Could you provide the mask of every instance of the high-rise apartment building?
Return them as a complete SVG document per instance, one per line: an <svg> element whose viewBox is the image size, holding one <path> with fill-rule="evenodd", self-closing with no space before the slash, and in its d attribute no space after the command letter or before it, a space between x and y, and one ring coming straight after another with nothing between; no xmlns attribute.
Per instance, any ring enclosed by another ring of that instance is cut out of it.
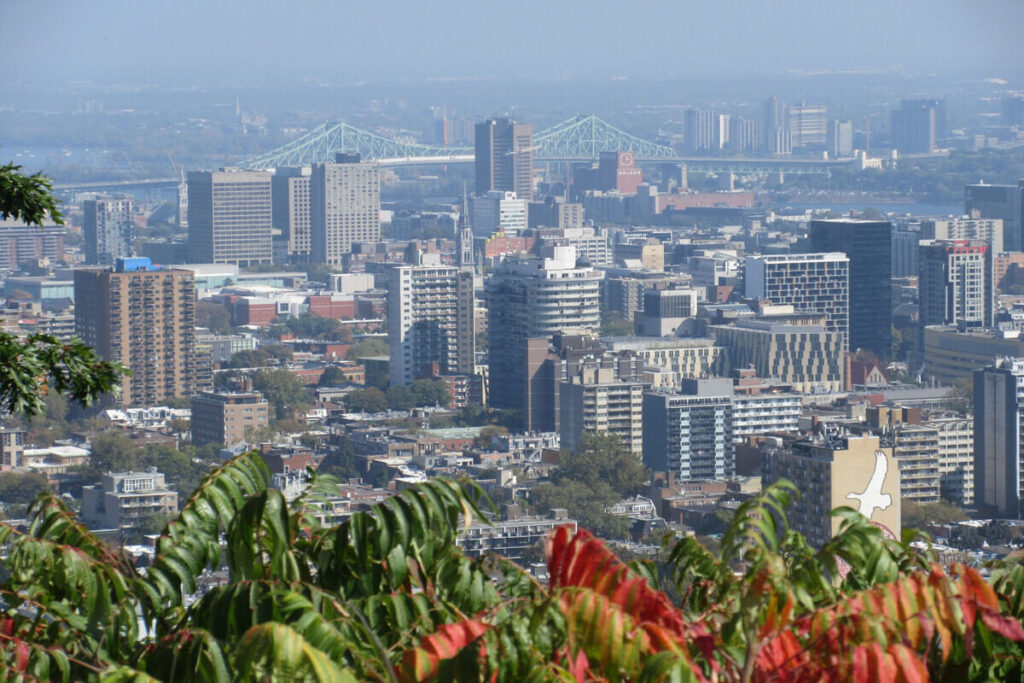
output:
<svg viewBox="0 0 1024 683"><path fill-rule="evenodd" d="M187 398L193 396L195 385L195 281L193 271L155 268L149 258L120 259L113 269L79 269L74 272L76 334L104 360L121 362L131 371L131 376L123 379L119 401L122 405L154 406L169 398Z"/></svg>
<svg viewBox="0 0 1024 683"><path fill-rule="evenodd" d="M906 110L929 108L934 111L935 137L940 138L947 136L949 133L946 120L946 101L943 99L929 99L905 99L901 100L901 109Z"/></svg>
<svg viewBox="0 0 1024 683"><path fill-rule="evenodd" d="M891 111L891 124L893 145L900 154L929 154L935 151L936 129L936 113L933 107L910 101L905 101L902 109Z"/></svg>
<svg viewBox="0 0 1024 683"><path fill-rule="evenodd" d="M938 435L940 487L942 498L963 507L970 507L974 505L974 426L973 417L936 417L922 423L935 429Z"/></svg>
<svg viewBox="0 0 1024 683"><path fill-rule="evenodd" d="M231 263L242 266L272 262L272 204L271 173L263 171L222 170L214 172L206 171L188 172L188 245L189 261L195 263Z"/></svg>
<svg viewBox="0 0 1024 683"><path fill-rule="evenodd" d="M532 171L533 167L533 128L531 124L520 124L508 117L488 120L475 125L475 173L476 177L475 194L483 195L491 191L514 192L519 199L530 201L533 197Z"/></svg>
<svg viewBox="0 0 1024 683"><path fill-rule="evenodd" d="M822 104L810 105L802 104L789 107L789 129L793 147L822 146L826 144L827 136L827 111L826 106Z"/></svg>
<svg viewBox="0 0 1024 683"><path fill-rule="evenodd" d="M643 384L618 380L615 369L598 367L581 367L578 372L560 383L559 391L560 447L566 449L575 450L580 444L585 433L605 433L619 436L624 446L638 457L642 454Z"/></svg>
<svg viewBox="0 0 1024 683"><path fill-rule="evenodd" d="M310 261L316 264L342 265L344 256L352 251L352 244L380 241L380 172L376 164L359 162L358 157L349 159L342 156L343 163L326 163L313 165L310 178Z"/></svg>
<svg viewBox="0 0 1024 683"><path fill-rule="evenodd" d="M828 123L826 146L830 159L838 159L852 156L853 152L853 122L849 120L842 121L833 119Z"/></svg>
<svg viewBox="0 0 1024 683"><path fill-rule="evenodd" d="M891 235L891 250L892 278L916 277L920 269L920 242L922 238L921 225L899 225L893 227Z"/></svg>
<svg viewBox="0 0 1024 683"><path fill-rule="evenodd" d="M891 533L893 538L899 540L901 533L900 474L891 447L882 447L878 436L846 436L827 434L786 444L766 455L763 480L768 484L784 479L791 481L800 492L786 511L791 528L803 534L812 546L820 547L839 531L843 518L830 516L835 507L847 506L856 509L870 521Z"/></svg>
<svg viewBox="0 0 1024 683"><path fill-rule="evenodd" d="M843 252L751 256L746 259L745 284L745 297L778 305L791 305L797 313L817 313L825 316L827 330L840 333L847 342L849 338L849 304L850 260Z"/></svg>
<svg viewBox="0 0 1024 683"><path fill-rule="evenodd" d="M764 153L775 155L786 155L792 152L792 141L788 118L789 111L784 102L772 96L762 104L761 148Z"/></svg>
<svg viewBox="0 0 1024 683"><path fill-rule="evenodd" d="M685 112L684 125L684 138L687 150L691 152L706 152L715 148L715 114L710 111L694 109L690 109Z"/></svg>
<svg viewBox="0 0 1024 683"><path fill-rule="evenodd" d="M133 198L121 196L103 196L83 201L83 233L85 252L85 263L89 265L111 265L119 258L123 258L133 255L135 237L134 206Z"/></svg>
<svg viewBox="0 0 1024 683"><path fill-rule="evenodd" d="M1024 196L1024 179L1017 186L983 184L969 185L965 186L965 206L964 213L969 216L987 219L1003 219L1003 243L1005 251L1020 251L1024 250Z"/></svg>
<svg viewBox="0 0 1024 683"><path fill-rule="evenodd" d="M747 119L737 116L730 116L729 121L728 143L726 146L730 151L743 153L756 151L759 145L758 132L758 122L751 119Z"/></svg>
<svg viewBox="0 0 1024 683"><path fill-rule="evenodd" d="M192 443L197 446L213 443L231 447L246 439L248 428L257 429L269 423L269 403L259 392L245 393L203 392L192 397L191 404L192 413L191 424Z"/></svg>
<svg viewBox="0 0 1024 683"><path fill-rule="evenodd" d="M400 266L391 270L388 291L388 313L391 383L396 386L409 384L416 379L439 375L472 374L474 364L473 273L456 267L430 266Z"/></svg>
<svg viewBox="0 0 1024 683"><path fill-rule="evenodd" d="M974 372L974 469L975 477L974 500L979 508L1002 517L1019 518L1024 514L1024 449L1022 410L1024 406L1024 358L999 358L993 365Z"/></svg>
<svg viewBox="0 0 1024 683"><path fill-rule="evenodd" d="M919 317L921 328L931 325L964 325L968 327L989 327L993 326L994 303L992 247L982 242L962 240L948 240L920 244L919 302Z"/></svg>
<svg viewBox="0 0 1024 683"><path fill-rule="evenodd" d="M311 227L310 186L311 166L303 167L285 167L277 168L272 179L272 228L287 240L287 252L289 261L308 264L311 252Z"/></svg>
<svg viewBox="0 0 1024 683"><path fill-rule="evenodd" d="M735 471L735 450L732 432L732 382L730 379L684 380L682 394L647 392L643 398L643 462L654 472L671 472L680 480L722 479L733 475Z"/></svg>
<svg viewBox="0 0 1024 683"><path fill-rule="evenodd" d="M968 218L961 217L936 220L922 220L920 226L920 240L961 240L982 241L988 244L994 257L1004 252L1004 223L1002 219Z"/></svg>
<svg viewBox="0 0 1024 683"><path fill-rule="evenodd" d="M575 247L541 247L539 257L509 258L502 262L486 282L486 293L488 305L489 369L489 403L496 408L522 410L529 403L527 393L527 340L544 340L559 332L594 333L600 328L600 292L601 274L590 267L577 267Z"/></svg>
<svg viewBox="0 0 1024 683"><path fill-rule="evenodd" d="M849 346L850 350L869 349L884 359L891 354L892 294L891 277L892 239L892 226L891 222L848 219L812 221L810 231L810 249L815 252L842 252L849 258Z"/></svg>

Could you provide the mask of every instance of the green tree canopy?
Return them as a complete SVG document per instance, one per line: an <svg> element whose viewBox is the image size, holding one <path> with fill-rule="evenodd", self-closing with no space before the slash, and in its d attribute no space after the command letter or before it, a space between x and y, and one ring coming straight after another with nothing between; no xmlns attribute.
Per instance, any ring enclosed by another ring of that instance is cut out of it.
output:
<svg viewBox="0 0 1024 683"><path fill-rule="evenodd" d="M221 304L208 300L199 300L196 305L196 322L197 326L209 328L213 334L231 334L233 331L230 321L230 315L226 307Z"/></svg>
<svg viewBox="0 0 1024 683"><path fill-rule="evenodd" d="M388 400L384 393L380 390L374 387L367 387L369 388L354 391L349 393L345 396L344 401L348 408L357 412L374 413L382 412L388 408Z"/></svg>
<svg viewBox="0 0 1024 683"><path fill-rule="evenodd" d="M309 396L301 379L296 375L284 369L262 369L257 372L252 380L254 388L264 394L274 411L277 420L284 419L292 417L295 410L306 408L310 405Z"/></svg>
<svg viewBox="0 0 1024 683"><path fill-rule="evenodd" d="M0 503L24 505L29 503L41 492L49 490L49 485L45 475L35 472L21 472L9 471L0 473Z"/></svg>
<svg viewBox="0 0 1024 683"><path fill-rule="evenodd" d="M387 341L378 337L369 337L357 341L350 347L346 353L346 359L351 360L357 360L361 357L386 356L389 355L390 349Z"/></svg>

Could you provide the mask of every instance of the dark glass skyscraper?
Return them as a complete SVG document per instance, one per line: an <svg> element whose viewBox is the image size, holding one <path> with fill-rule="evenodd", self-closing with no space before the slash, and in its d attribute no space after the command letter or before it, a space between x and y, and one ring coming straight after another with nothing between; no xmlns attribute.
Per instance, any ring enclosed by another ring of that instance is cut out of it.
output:
<svg viewBox="0 0 1024 683"><path fill-rule="evenodd" d="M532 124L519 124L512 118L497 118L478 123L475 130L475 189L478 196L493 190L515 192L518 199L532 200L532 163L533 157Z"/></svg>
<svg viewBox="0 0 1024 683"><path fill-rule="evenodd" d="M891 222L848 219L812 221L810 233L810 252L843 252L849 259L849 350L868 349L885 358L891 354L891 243L892 227Z"/></svg>

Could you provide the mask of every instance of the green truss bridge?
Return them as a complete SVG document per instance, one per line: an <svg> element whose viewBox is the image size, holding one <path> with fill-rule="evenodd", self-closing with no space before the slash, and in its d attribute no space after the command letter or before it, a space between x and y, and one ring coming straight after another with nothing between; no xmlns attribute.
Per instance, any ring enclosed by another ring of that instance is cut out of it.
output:
<svg viewBox="0 0 1024 683"><path fill-rule="evenodd" d="M828 173L831 168L847 165L850 161L833 161L801 159L692 157L681 156L670 147L648 141L630 134L593 115L579 115L536 133L533 138L533 157L537 162L584 162L596 160L602 151L631 151L639 162L685 163L689 170L706 172L751 174L755 173L778 174ZM442 147L397 141L342 123L333 124L325 123L300 137L276 149L241 162L240 168L260 169L284 166L297 166L333 161L336 152L359 153L363 159L387 166L473 163L473 149L469 147Z"/></svg>

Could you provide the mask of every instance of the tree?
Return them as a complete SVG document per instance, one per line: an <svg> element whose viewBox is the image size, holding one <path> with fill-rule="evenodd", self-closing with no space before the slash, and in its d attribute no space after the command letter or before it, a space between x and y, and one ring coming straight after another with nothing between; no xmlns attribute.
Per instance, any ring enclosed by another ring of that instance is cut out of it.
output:
<svg viewBox="0 0 1024 683"><path fill-rule="evenodd" d="M348 408L355 411L367 413L378 413L387 410L388 406L388 399L382 391L374 387L370 387L365 389L353 391L346 395L343 400Z"/></svg>
<svg viewBox="0 0 1024 683"><path fill-rule="evenodd" d="M346 384L349 382L345 374L339 367L331 365L327 367L318 382L319 386L336 386Z"/></svg>
<svg viewBox="0 0 1024 683"><path fill-rule="evenodd" d="M937 524L952 524L967 520L968 516L963 510L952 504L944 502L923 504L905 500L901 504L901 515L902 525L906 528L922 529L928 525Z"/></svg>
<svg viewBox="0 0 1024 683"><path fill-rule="evenodd" d="M600 315L601 325L601 336L629 336L633 334L634 330L633 324L623 318L618 312L602 306Z"/></svg>
<svg viewBox="0 0 1024 683"><path fill-rule="evenodd" d="M242 369L249 368L264 367L270 364L271 355L264 347L259 349L238 351L232 355L228 365L231 368Z"/></svg>
<svg viewBox="0 0 1024 683"><path fill-rule="evenodd" d="M7 571L0 578L5 607L0 623L0 659L10 676L43 680L205 680L419 681L432 680L628 680L641 681L1019 680L1023 664L1024 567L995 567L988 583L975 569L961 565L939 567L933 555L887 539L861 515L844 507L840 532L817 551L788 526L784 515L792 487L778 483L740 506L713 554L688 537L673 544L663 574L645 561L623 562L587 531L563 525L548 535L544 549L550 579L540 585L516 564L495 556L483 561L467 557L455 541L466 523L483 523L484 494L475 484L433 480L412 486L333 527L322 525L317 515L337 484L315 475L309 492L291 503L269 486L270 474L258 453L247 453L223 465L207 477L157 539L154 559L144 573L81 526L57 498L45 495L32 504L27 532L0 523ZM226 564L225 581L193 600L198 576ZM670 582L680 601L674 604L658 583Z"/></svg>
<svg viewBox="0 0 1024 683"><path fill-rule="evenodd" d="M389 355L390 349L387 341L377 337L369 337L358 341L350 347L346 353L346 359L351 360L357 360L362 357L385 356Z"/></svg>
<svg viewBox="0 0 1024 683"><path fill-rule="evenodd" d="M209 328L213 334L231 334L233 331L230 320L230 314L225 306L209 300L199 300L196 305L195 312L197 326Z"/></svg>
<svg viewBox="0 0 1024 683"><path fill-rule="evenodd" d="M94 437L90 444L91 452L89 464L87 468L93 478L97 479L105 473L112 472L138 471L142 466L141 451L135 442L121 431L112 430L104 432Z"/></svg>
<svg viewBox="0 0 1024 683"><path fill-rule="evenodd" d="M954 405L957 410L962 413L972 413L974 401L973 376L957 380L955 385L948 394Z"/></svg>
<svg viewBox="0 0 1024 683"><path fill-rule="evenodd" d="M348 342L352 340L352 331L337 319L324 317L309 313L305 313L297 318L289 318L284 325L299 339L316 339L329 341Z"/></svg>
<svg viewBox="0 0 1024 683"><path fill-rule="evenodd" d="M419 380L414 380L410 386L415 406L447 406L451 399L446 383L440 380L434 379L421 379Z"/></svg>
<svg viewBox="0 0 1024 683"><path fill-rule="evenodd" d="M274 409L276 419L285 419L293 416L294 411L308 406L310 402L302 380L296 375L286 370L280 369L264 369L257 372L253 379L253 386L264 395Z"/></svg>
<svg viewBox="0 0 1024 683"><path fill-rule="evenodd" d="M9 505L14 504L28 504L41 492L49 490L49 484L46 477L42 474L34 472L20 472L9 471L0 473L0 503Z"/></svg>
<svg viewBox="0 0 1024 683"><path fill-rule="evenodd" d="M409 410L416 406L416 399L410 386L393 385L388 388L386 393L387 403L387 407L393 410Z"/></svg>
<svg viewBox="0 0 1024 683"><path fill-rule="evenodd" d="M77 340L62 342L52 335L32 334L24 342L7 333L0 333L0 409L30 417L43 411L45 395L50 391L68 395L71 399L83 405L90 405L101 396L116 391L121 377L128 372L123 365L100 360L91 349ZM0 165L0 219L15 218L29 225L40 225L47 216L58 224L64 223L53 194L50 180L38 173L30 176L21 173L21 167L13 164Z"/></svg>
<svg viewBox="0 0 1024 683"><path fill-rule="evenodd" d="M574 451L562 451L559 457L559 465L552 478L557 483L576 481L593 488L603 483L607 484L615 494L623 498L633 496L641 492L649 479L649 474L635 456L626 449L618 435L590 432L583 434L579 447Z"/></svg>

